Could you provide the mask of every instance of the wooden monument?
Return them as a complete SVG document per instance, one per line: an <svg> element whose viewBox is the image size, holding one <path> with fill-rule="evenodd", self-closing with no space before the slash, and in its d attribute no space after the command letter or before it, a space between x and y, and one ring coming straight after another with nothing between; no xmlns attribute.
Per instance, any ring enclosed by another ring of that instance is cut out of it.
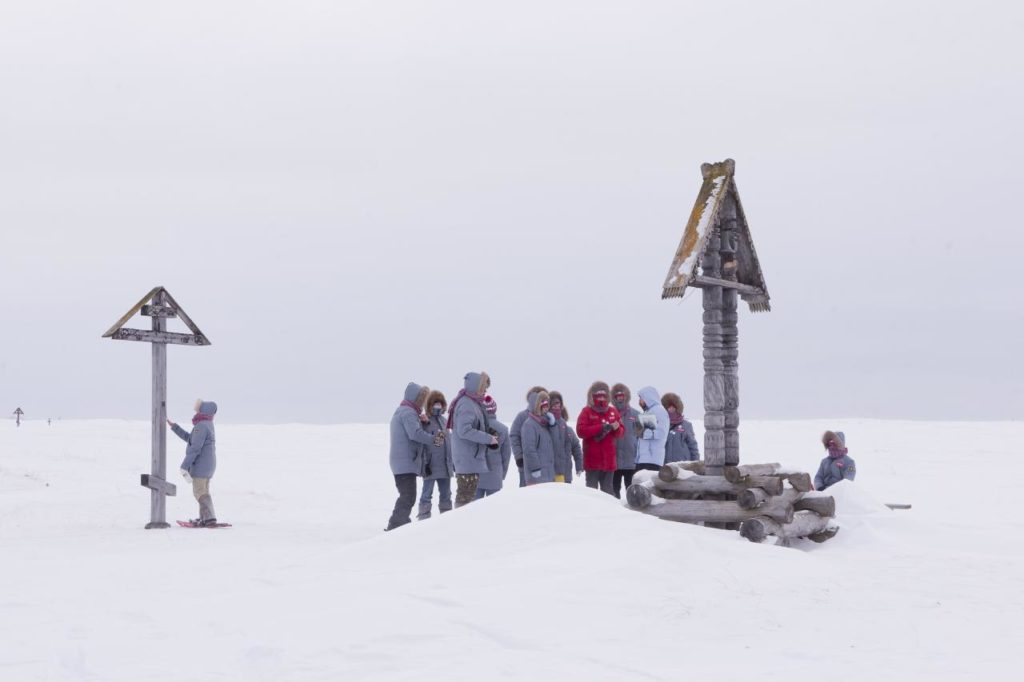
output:
<svg viewBox="0 0 1024 682"><path fill-rule="evenodd" d="M177 488L166 480L166 434L167 344L205 346L211 343L164 287L156 287L145 296L104 334L102 338L147 342L152 343L152 406L151 473L141 475L141 484L151 490L151 518L146 528L169 528L166 518L166 496L174 496ZM132 317L139 313L152 319L151 330L130 329L124 327ZM192 333L188 334L169 332L165 329L169 318L179 318Z"/></svg>
<svg viewBox="0 0 1024 682"><path fill-rule="evenodd" d="M16 417L16 426L20 428L21 417L25 414L19 406L13 413Z"/></svg>
<svg viewBox="0 0 1024 682"><path fill-rule="evenodd" d="M737 299L745 301L753 313L770 311L769 297L734 178L735 161L728 159L722 162L702 165L703 183L663 287L662 298L682 297L689 286L701 289L703 297L703 331L705 434L704 461L708 475L722 475L725 466L739 466L739 407Z"/></svg>

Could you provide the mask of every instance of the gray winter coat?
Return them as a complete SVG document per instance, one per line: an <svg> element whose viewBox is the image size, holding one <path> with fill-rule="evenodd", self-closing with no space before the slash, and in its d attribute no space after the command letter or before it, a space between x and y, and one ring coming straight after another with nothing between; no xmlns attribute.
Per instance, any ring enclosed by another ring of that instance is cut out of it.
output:
<svg viewBox="0 0 1024 682"><path fill-rule="evenodd" d="M450 433L446 430L445 418L443 414L438 416L430 416L427 423L424 427L425 431L432 437L432 442L428 445L421 446L423 450L422 456L426 464L424 474L425 480L431 480L451 478L455 473L451 449L451 440ZM442 444L438 446L434 444L438 433L444 433Z"/></svg>
<svg viewBox="0 0 1024 682"><path fill-rule="evenodd" d="M574 471L582 471L582 451L579 439L564 419L559 419L551 430L552 437L555 453L555 474L564 476L567 483L571 483Z"/></svg>
<svg viewBox="0 0 1024 682"><path fill-rule="evenodd" d="M814 479L814 486L816 490L821 491L842 480L854 480L856 475L856 467L855 462L848 454L834 459L827 455L821 462L818 471Z"/></svg>
<svg viewBox="0 0 1024 682"><path fill-rule="evenodd" d="M521 437L521 431L523 424L529 415L529 410L523 410L516 415L510 428L510 440L512 453L517 462L517 466L521 466L523 455Z"/></svg>
<svg viewBox="0 0 1024 682"><path fill-rule="evenodd" d="M552 427L540 423L531 415L523 424L521 435L524 455L524 466L525 478L527 485L552 482L555 480L555 460L556 456L554 440L552 436Z"/></svg>
<svg viewBox="0 0 1024 682"><path fill-rule="evenodd" d="M700 460L700 451L696 440L692 423L685 419L677 426L671 427L666 444L666 451L665 462L696 461Z"/></svg>
<svg viewBox="0 0 1024 682"><path fill-rule="evenodd" d="M463 396L458 401L453 412L452 453L456 474L480 474L489 472L486 456L488 446L492 441L492 436L487 433L488 424L482 406L468 396Z"/></svg>
<svg viewBox="0 0 1024 682"><path fill-rule="evenodd" d="M667 410L662 406L658 392L652 387L645 387L639 391L639 396L648 407L642 414L640 418L654 415L656 422L656 427L652 430L645 429L638 441L636 462L662 466L665 462L665 447L669 432L670 422Z"/></svg>
<svg viewBox="0 0 1024 682"><path fill-rule="evenodd" d="M422 446L433 443L433 436L425 430L417 412L407 405L400 405L394 413L390 423L390 466L394 475L411 474L419 474L421 469ZM405 390L405 400L414 402L421 391L421 387L411 382Z"/></svg>
<svg viewBox="0 0 1024 682"><path fill-rule="evenodd" d="M216 469L215 427L212 420L204 420L195 424L191 432L187 432L176 423L171 429L174 433L187 443L185 458L182 462L180 468L187 471L192 478L212 478ZM217 411L217 406L215 402L201 402L199 414L214 416Z"/></svg>
<svg viewBox="0 0 1024 682"><path fill-rule="evenodd" d="M477 488L494 492L503 488L503 481L508 471L512 457L509 429L492 418L489 422L490 427L498 432L498 438L499 444L497 449L487 448L486 457L489 471L480 474Z"/></svg>
<svg viewBox="0 0 1024 682"><path fill-rule="evenodd" d="M616 441L616 465L618 470L634 470L637 458L637 445L638 437L635 430L635 425L639 414L637 410L628 405L623 409L619 409L624 427L624 436Z"/></svg>

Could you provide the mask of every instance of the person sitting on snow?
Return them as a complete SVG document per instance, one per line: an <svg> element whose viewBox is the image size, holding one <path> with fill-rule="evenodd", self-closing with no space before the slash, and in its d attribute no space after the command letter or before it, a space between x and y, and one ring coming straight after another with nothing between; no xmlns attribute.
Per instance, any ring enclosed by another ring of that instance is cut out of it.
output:
<svg viewBox="0 0 1024 682"><path fill-rule="evenodd" d="M856 473L855 461L847 455L848 451L845 445L845 434L841 431L826 431L822 437L822 443L829 454L821 462L817 473L814 479L814 486L816 490L821 491L842 480L854 480Z"/></svg>
<svg viewBox="0 0 1024 682"><path fill-rule="evenodd" d="M177 424L168 419L167 422L174 433L187 443L186 454L180 468L181 474L192 486L194 496L198 503L200 516L192 522L201 526L212 526L217 524L214 508L209 490L210 480L213 476L216 468L215 430L213 420L217 410L217 403L200 400L195 401L194 409L196 413L192 420L193 428L191 432L187 432Z"/></svg>

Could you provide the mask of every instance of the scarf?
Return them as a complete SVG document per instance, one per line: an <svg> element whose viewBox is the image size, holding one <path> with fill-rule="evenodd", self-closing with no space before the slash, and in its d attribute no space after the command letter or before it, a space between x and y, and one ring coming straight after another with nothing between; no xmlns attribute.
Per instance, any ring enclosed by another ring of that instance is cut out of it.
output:
<svg viewBox="0 0 1024 682"><path fill-rule="evenodd" d="M213 421L214 415L205 414L201 413L196 413L192 419L193 426L197 425L199 422L206 421Z"/></svg>
<svg viewBox="0 0 1024 682"><path fill-rule="evenodd" d="M671 426L674 427L680 426L684 420L684 416L680 413L676 412L669 412L670 422Z"/></svg>
<svg viewBox="0 0 1024 682"><path fill-rule="evenodd" d="M403 400L399 405L411 408L414 412L418 414L421 412L420 408L416 404L412 402L407 400Z"/></svg>
<svg viewBox="0 0 1024 682"><path fill-rule="evenodd" d="M462 388L450 405L448 413L447 426L448 430L453 429L453 424L455 408L463 397L468 397L479 405L484 416L484 420L486 425L486 410L484 400L484 395L468 392Z"/></svg>

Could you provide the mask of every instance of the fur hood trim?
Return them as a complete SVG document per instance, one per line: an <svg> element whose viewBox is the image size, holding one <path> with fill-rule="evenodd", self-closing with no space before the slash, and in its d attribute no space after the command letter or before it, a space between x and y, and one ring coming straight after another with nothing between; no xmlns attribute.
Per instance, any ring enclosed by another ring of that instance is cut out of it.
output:
<svg viewBox="0 0 1024 682"><path fill-rule="evenodd" d="M630 405L632 397L630 389L624 383L617 383L612 386L610 394L611 400L614 401L614 395L620 392L625 393L625 401L626 405Z"/></svg>
<svg viewBox="0 0 1024 682"><path fill-rule="evenodd" d="M428 410L436 403L439 402L442 404L442 412L447 411L448 404L444 394L438 390L431 390L427 396L423 406Z"/></svg>
<svg viewBox="0 0 1024 682"><path fill-rule="evenodd" d="M677 413L682 414L684 413L684 405L679 395L674 393L667 393L662 396L661 401L662 404L667 410L669 406L674 406Z"/></svg>
<svg viewBox="0 0 1024 682"><path fill-rule="evenodd" d="M829 441L832 440L838 443L842 447L846 447L845 438L845 434L841 431L834 431L828 430L822 436L822 444L827 450Z"/></svg>
<svg viewBox="0 0 1024 682"><path fill-rule="evenodd" d="M593 397L595 393L602 391L609 394L609 406L611 403L611 397L608 384L602 381L597 381L592 384L587 393L587 402L588 406L592 407L594 406Z"/></svg>

